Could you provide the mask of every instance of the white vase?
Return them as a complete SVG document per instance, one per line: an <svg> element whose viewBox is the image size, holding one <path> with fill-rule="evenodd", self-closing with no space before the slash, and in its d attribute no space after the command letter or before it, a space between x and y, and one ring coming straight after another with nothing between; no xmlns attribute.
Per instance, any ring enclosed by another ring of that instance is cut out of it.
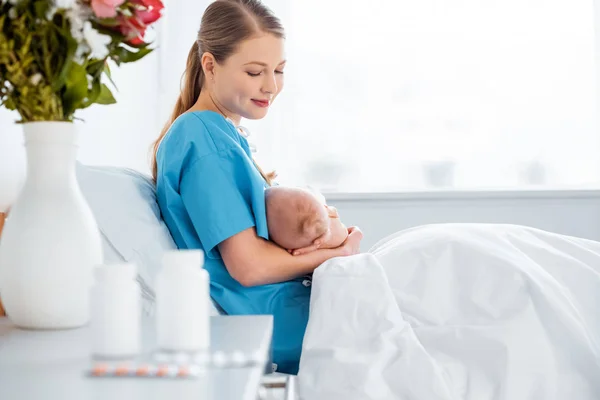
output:
<svg viewBox="0 0 600 400"><path fill-rule="evenodd" d="M94 266L102 262L101 238L93 215L85 200L76 180L75 167L78 145L77 126L67 122L36 122L23 124L27 163L26 181L10 213L0 240L0 297L8 315L12 322L21 328L36 329L63 329L81 327L89 321L89 292L92 282L92 273Z"/></svg>

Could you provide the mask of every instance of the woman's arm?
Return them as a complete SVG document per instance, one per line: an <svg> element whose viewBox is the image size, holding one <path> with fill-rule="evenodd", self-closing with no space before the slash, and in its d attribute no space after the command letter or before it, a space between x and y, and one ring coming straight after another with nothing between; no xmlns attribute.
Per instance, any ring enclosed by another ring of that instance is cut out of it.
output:
<svg viewBox="0 0 600 400"><path fill-rule="evenodd" d="M219 250L226 266L231 276L244 286L254 286L280 282L288 280L310 273L324 262L334 257L351 255L359 253L359 245L362 238L362 232L357 228L350 228L348 238L343 245L335 249L327 249L317 250L307 254L295 256L271 242L263 239L256 234L255 228L249 228L223 241L219 246Z"/></svg>

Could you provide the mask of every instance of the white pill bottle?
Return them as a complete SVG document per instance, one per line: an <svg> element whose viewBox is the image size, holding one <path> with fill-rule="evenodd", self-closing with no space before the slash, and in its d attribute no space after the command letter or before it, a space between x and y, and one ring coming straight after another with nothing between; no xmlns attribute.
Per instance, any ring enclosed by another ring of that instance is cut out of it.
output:
<svg viewBox="0 0 600 400"><path fill-rule="evenodd" d="M136 265L131 263L99 265L94 270L95 281L90 291L92 352L93 356L97 358L122 358L133 357L139 353L141 345L141 290L136 280L137 272Z"/></svg>
<svg viewBox="0 0 600 400"><path fill-rule="evenodd" d="M173 250L165 253L162 260L162 267L156 279L156 322L157 344L161 350L190 352L207 351L210 347L210 311L209 276L207 271L203 269L204 259L204 253L200 250Z"/></svg>

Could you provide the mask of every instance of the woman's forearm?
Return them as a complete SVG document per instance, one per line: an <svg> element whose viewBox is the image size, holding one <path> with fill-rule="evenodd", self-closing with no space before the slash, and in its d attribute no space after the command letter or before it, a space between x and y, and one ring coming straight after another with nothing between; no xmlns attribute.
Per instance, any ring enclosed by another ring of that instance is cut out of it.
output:
<svg viewBox="0 0 600 400"><path fill-rule="evenodd" d="M248 229L223 242L219 246L220 253L227 268L232 277L245 286L254 286L282 282L310 273L320 265L331 258L344 255L342 249L321 249L304 255L294 256L273 243L256 236L254 229Z"/></svg>
<svg viewBox="0 0 600 400"><path fill-rule="evenodd" d="M295 256L291 255L285 250L268 241L264 241L264 246L260 252L261 256L257 257L253 270L257 272L251 281L249 286L253 286L280 282L289 280L304 275L311 273L319 266L326 261L332 258L342 255L340 251L336 249L321 249L302 255Z"/></svg>

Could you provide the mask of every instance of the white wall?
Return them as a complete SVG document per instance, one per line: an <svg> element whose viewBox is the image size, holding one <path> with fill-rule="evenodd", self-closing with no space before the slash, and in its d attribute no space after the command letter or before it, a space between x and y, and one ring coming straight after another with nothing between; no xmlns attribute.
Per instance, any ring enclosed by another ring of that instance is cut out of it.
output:
<svg viewBox="0 0 600 400"><path fill-rule="evenodd" d="M568 235L577 236L600 241L600 190L583 191L492 192L459 192L376 195L328 195L329 203L337 207L344 222L348 225L358 225L365 234L361 247L364 252L384 237L399 230L424 224L454 222L504 223L524 225Z"/></svg>

